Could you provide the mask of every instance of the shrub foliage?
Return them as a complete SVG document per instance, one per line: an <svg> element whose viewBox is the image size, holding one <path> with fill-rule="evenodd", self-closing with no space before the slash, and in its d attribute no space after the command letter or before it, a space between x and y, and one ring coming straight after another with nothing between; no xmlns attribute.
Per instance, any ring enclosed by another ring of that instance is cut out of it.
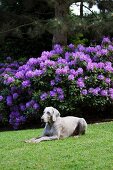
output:
<svg viewBox="0 0 113 170"><path fill-rule="evenodd" d="M63 47L57 44L54 47L51 51L43 51L41 57L35 58L30 58L24 65L20 62L12 62L10 57L7 58L7 62L0 64L0 71L1 74L0 79L0 87L1 91L0 100L0 121L7 124L8 123L13 126L14 130L20 128L25 122L30 121L35 118L39 118L42 113L42 110L47 106L51 106L55 107L60 110L62 116L68 115L81 116L88 114L92 114L91 111L93 108L97 113L101 111L105 111L107 107L112 106L113 102L113 68L112 64L113 60L113 43L108 37L104 37L102 43L99 45L92 47L91 46L87 47L80 45L76 48L71 44L66 47Z"/></svg>

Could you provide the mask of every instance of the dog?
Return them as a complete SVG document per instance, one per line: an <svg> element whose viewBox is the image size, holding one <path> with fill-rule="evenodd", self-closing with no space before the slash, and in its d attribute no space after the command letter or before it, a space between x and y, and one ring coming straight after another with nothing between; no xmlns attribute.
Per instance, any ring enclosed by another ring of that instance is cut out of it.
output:
<svg viewBox="0 0 113 170"><path fill-rule="evenodd" d="M41 136L37 138L33 138L29 140L24 141L30 143L38 143L44 141L52 140L56 140L72 136L77 136L85 134L85 133L87 129L87 124L84 118L80 118L72 116L62 117L60 117L60 113L59 112L56 108L50 107L46 107L44 110L43 114L41 118L45 123L45 127L42 136Z"/></svg>

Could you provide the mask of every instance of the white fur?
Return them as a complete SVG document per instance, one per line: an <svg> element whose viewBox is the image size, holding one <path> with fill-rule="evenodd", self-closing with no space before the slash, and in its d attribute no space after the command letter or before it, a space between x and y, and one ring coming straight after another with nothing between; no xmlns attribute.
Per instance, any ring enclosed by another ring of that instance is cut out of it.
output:
<svg viewBox="0 0 113 170"><path fill-rule="evenodd" d="M42 136L38 138L35 138L25 141L26 142L38 143L42 141L53 140L57 139L64 138L71 136L76 136L80 135L85 134L87 128L87 124L85 120L85 119L72 116L62 117L60 117L60 114L58 110L52 107L46 107L44 110L43 114L41 118L46 124L43 132Z"/></svg>

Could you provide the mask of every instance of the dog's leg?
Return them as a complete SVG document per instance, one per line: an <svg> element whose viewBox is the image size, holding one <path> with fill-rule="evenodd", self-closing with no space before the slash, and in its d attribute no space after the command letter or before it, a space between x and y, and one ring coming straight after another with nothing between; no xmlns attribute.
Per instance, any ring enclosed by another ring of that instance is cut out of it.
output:
<svg viewBox="0 0 113 170"><path fill-rule="evenodd" d="M42 138L44 136L40 136L38 137L29 139L24 141L26 143L31 143L38 139Z"/></svg>
<svg viewBox="0 0 113 170"><path fill-rule="evenodd" d="M41 137L37 139L38 138L33 138L33 140L29 140L28 143L38 143L44 141L54 140L58 140L59 139L58 136L45 136Z"/></svg>

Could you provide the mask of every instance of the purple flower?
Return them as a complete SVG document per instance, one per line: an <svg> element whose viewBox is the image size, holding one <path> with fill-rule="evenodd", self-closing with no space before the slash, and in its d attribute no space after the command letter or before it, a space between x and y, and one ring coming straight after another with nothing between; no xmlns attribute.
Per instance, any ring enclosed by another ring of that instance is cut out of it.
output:
<svg viewBox="0 0 113 170"><path fill-rule="evenodd" d="M109 88L109 93L112 94L113 94L113 88Z"/></svg>
<svg viewBox="0 0 113 170"><path fill-rule="evenodd" d="M96 87L95 89L92 90L92 94L97 96L99 91Z"/></svg>
<svg viewBox="0 0 113 170"><path fill-rule="evenodd" d="M108 50L113 51L113 46L111 45L109 45L108 48Z"/></svg>
<svg viewBox="0 0 113 170"><path fill-rule="evenodd" d="M12 77L8 77L6 81L7 84L10 84L14 82L16 80Z"/></svg>
<svg viewBox="0 0 113 170"><path fill-rule="evenodd" d="M104 68L104 63L100 62L99 62L97 67L100 69Z"/></svg>
<svg viewBox="0 0 113 170"><path fill-rule="evenodd" d="M24 77L24 72L22 71L18 71L15 75L15 77L19 79L23 79Z"/></svg>
<svg viewBox="0 0 113 170"><path fill-rule="evenodd" d="M63 95L59 95L58 97L60 101L63 101L64 99L64 95L62 94Z"/></svg>
<svg viewBox="0 0 113 170"><path fill-rule="evenodd" d="M106 78L105 81L106 83L110 84L111 81L110 78Z"/></svg>
<svg viewBox="0 0 113 170"><path fill-rule="evenodd" d="M50 95L51 97L55 97L57 95L55 91L50 91Z"/></svg>
<svg viewBox="0 0 113 170"><path fill-rule="evenodd" d="M27 88L25 87L30 87L30 85L31 85L29 80L26 80L22 82L22 87Z"/></svg>
<svg viewBox="0 0 113 170"><path fill-rule="evenodd" d="M25 75L26 75L27 78L32 78L34 76L33 71L27 71Z"/></svg>
<svg viewBox="0 0 113 170"><path fill-rule="evenodd" d="M36 102L33 106L33 107L35 110L39 109L39 104L37 103Z"/></svg>
<svg viewBox="0 0 113 170"><path fill-rule="evenodd" d="M69 44L68 47L73 50L75 47L73 44Z"/></svg>
<svg viewBox="0 0 113 170"><path fill-rule="evenodd" d="M101 90L100 94L103 96L108 96L108 91L106 90Z"/></svg>
<svg viewBox="0 0 113 170"><path fill-rule="evenodd" d="M56 83L63 81L62 80L60 76L59 78L58 74L55 78Z"/></svg>
<svg viewBox="0 0 113 170"><path fill-rule="evenodd" d="M42 70L38 70L36 69L33 73L34 76L40 76L44 73L43 72Z"/></svg>
<svg viewBox="0 0 113 170"><path fill-rule="evenodd" d="M25 111L26 108L24 104L20 104L20 109L21 111Z"/></svg>
<svg viewBox="0 0 113 170"><path fill-rule="evenodd" d="M0 101L4 100L3 99L3 96L0 95Z"/></svg>
<svg viewBox="0 0 113 170"><path fill-rule="evenodd" d="M51 80L51 83L50 81L51 86L54 86L55 84L55 80Z"/></svg>
<svg viewBox="0 0 113 170"><path fill-rule="evenodd" d="M110 93L110 97L113 101L113 92L111 95Z"/></svg>
<svg viewBox="0 0 113 170"><path fill-rule="evenodd" d="M79 44L77 48L78 48L79 51L85 51L85 47L83 45Z"/></svg>
<svg viewBox="0 0 113 170"><path fill-rule="evenodd" d="M73 76L72 74L68 76L68 80L74 80L74 74Z"/></svg>
<svg viewBox="0 0 113 170"><path fill-rule="evenodd" d="M7 57L6 59L7 61L11 61L11 57Z"/></svg>
<svg viewBox="0 0 113 170"><path fill-rule="evenodd" d="M79 74L83 74L83 69L82 68L78 68L77 73Z"/></svg>
<svg viewBox="0 0 113 170"><path fill-rule="evenodd" d="M8 106L12 106L12 96L7 96L6 101Z"/></svg>
<svg viewBox="0 0 113 170"><path fill-rule="evenodd" d="M63 50L63 49L59 44L55 44L57 45L54 45L54 54L62 54Z"/></svg>
<svg viewBox="0 0 113 170"><path fill-rule="evenodd" d="M86 95L88 94L87 90L85 89L84 88L81 92L81 94Z"/></svg>
<svg viewBox="0 0 113 170"><path fill-rule="evenodd" d="M88 62L87 66L87 70L93 70L94 68L94 64L92 62Z"/></svg>
<svg viewBox="0 0 113 170"><path fill-rule="evenodd" d="M74 75L74 76L78 75L76 71L74 69L70 69L70 74Z"/></svg>
<svg viewBox="0 0 113 170"><path fill-rule="evenodd" d="M37 63L37 58L30 58L27 63L28 65L33 66L31 65L36 65Z"/></svg>
<svg viewBox="0 0 113 170"><path fill-rule="evenodd" d="M85 86L84 82L82 78L79 78L76 83L79 88L81 88L85 87Z"/></svg>
<svg viewBox="0 0 113 170"><path fill-rule="evenodd" d="M110 37L104 37L102 41L102 44L110 44L111 42L109 38Z"/></svg>
<svg viewBox="0 0 113 170"><path fill-rule="evenodd" d="M105 77L103 75L99 75L96 77L100 80L104 80Z"/></svg>
<svg viewBox="0 0 113 170"><path fill-rule="evenodd" d="M30 108L31 106L31 102L30 101L26 103L26 108Z"/></svg>
<svg viewBox="0 0 113 170"><path fill-rule="evenodd" d="M43 101L47 99L48 95L45 91L44 94L43 92L40 96L40 99Z"/></svg>
<svg viewBox="0 0 113 170"><path fill-rule="evenodd" d="M13 95L13 99L17 99L19 95L17 94L19 93L14 93Z"/></svg>
<svg viewBox="0 0 113 170"><path fill-rule="evenodd" d="M55 91L59 94L63 94L63 92L62 88L58 87L59 88L54 88L54 92Z"/></svg>

